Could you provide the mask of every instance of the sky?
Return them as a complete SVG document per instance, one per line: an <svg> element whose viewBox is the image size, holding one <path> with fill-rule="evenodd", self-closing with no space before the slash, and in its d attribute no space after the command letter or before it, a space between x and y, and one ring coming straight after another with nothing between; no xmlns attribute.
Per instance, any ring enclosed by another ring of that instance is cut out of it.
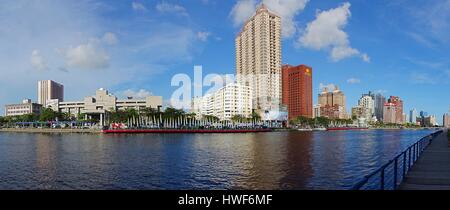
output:
<svg viewBox="0 0 450 210"><path fill-rule="evenodd" d="M257 5L263 2L274 12L282 16L283 32L282 63L294 65L305 64L313 68L314 102L322 86L337 86L346 93L348 112L362 94L372 90L387 96L400 96L404 101L406 111L414 108L436 115L441 124L443 114L450 109L450 8L450 0L350 0L346 1L332 0L113 0L0 0L0 105L20 103L25 97L37 101L37 80L50 79L65 85L65 100L81 100L86 96L94 95L96 89L106 88L118 97L160 95L167 101L178 87L171 86L172 76L182 73L192 76L196 65L202 65L204 75L212 73L223 75L235 73L235 51L234 40L244 21L253 14Z"/></svg>

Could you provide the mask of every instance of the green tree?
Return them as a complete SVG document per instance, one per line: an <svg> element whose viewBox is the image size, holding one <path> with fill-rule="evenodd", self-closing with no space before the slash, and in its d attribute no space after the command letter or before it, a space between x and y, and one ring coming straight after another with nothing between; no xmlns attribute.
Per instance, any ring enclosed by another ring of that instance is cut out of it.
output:
<svg viewBox="0 0 450 210"><path fill-rule="evenodd" d="M236 123L237 122L241 122L246 121L246 118L244 116L240 115L236 115L232 116L231 120Z"/></svg>
<svg viewBox="0 0 450 210"><path fill-rule="evenodd" d="M0 127L4 126L7 122L5 118L6 117L0 116Z"/></svg>
<svg viewBox="0 0 450 210"><path fill-rule="evenodd" d="M216 122L221 120L217 117L212 115L203 115L202 118L209 121L215 121Z"/></svg>
<svg viewBox="0 0 450 210"><path fill-rule="evenodd" d="M39 120L39 115L37 114L31 113L33 114L26 114L18 117L19 119L19 121L24 122L35 122Z"/></svg>
<svg viewBox="0 0 450 210"><path fill-rule="evenodd" d="M58 113L53 110L49 108L44 108L41 113L40 118L39 116L39 121L44 122L49 121L53 121L58 117L59 113Z"/></svg>
<svg viewBox="0 0 450 210"><path fill-rule="evenodd" d="M254 111L252 111L251 118L253 121L260 121L262 119L260 115Z"/></svg>
<svg viewBox="0 0 450 210"><path fill-rule="evenodd" d="M166 118L170 118L174 119L182 116L185 114L185 111L180 109L177 109L169 107L168 108L167 107L163 113L163 116Z"/></svg>
<svg viewBox="0 0 450 210"><path fill-rule="evenodd" d="M329 119L326 117L319 117L315 118L315 120L318 126L323 127L328 127L330 123L330 119Z"/></svg>

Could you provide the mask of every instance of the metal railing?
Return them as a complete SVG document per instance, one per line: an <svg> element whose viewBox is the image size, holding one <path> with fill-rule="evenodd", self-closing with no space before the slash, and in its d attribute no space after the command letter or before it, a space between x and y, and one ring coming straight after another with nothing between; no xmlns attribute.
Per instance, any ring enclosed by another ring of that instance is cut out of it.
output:
<svg viewBox="0 0 450 210"><path fill-rule="evenodd" d="M386 184L388 180L394 185L391 186L393 190L396 190L398 186L404 178L413 165L418 159L422 153L432 142L435 137L444 132L441 130L424 137L409 147L401 153L384 165L370 174L366 176L359 182L350 189L353 190L361 190L364 186L371 187L377 187L373 190L384 190L388 187ZM392 177L387 177L386 174L387 172L391 172L393 169ZM378 178L374 182L370 182L370 179ZM399 175L399 169L402 172ZM392 167L391 171L387 170ZM379 174L379 178L375 176ZM393 180L386 179L389 178Z"/></svg>

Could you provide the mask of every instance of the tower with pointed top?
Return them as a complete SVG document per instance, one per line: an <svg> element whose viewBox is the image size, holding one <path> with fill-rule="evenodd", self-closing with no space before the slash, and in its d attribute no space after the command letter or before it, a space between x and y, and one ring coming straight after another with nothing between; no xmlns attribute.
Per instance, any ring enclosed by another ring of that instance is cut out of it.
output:
<svg viewBox="0 0 450 210"><path fill-rule="evenodd" d="M245 24L235 40L236 50L236 71L238 83L252 87L253 93L253 109L260 111L269 111L279 109L282 100L282 73L281 32L281 17L273 13L262 3L257 9L255 13Z"/></svg>

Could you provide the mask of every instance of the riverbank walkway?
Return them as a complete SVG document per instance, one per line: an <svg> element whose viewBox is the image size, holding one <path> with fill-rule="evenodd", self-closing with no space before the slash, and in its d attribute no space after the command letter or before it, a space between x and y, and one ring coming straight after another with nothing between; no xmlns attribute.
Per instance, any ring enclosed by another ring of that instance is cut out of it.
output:
<svg viewBox="0 0 450 210"><path fill-rule="evenodd" d="M429 146L423 153L408 173L399 188L399 190L450 190L450 152L449 141L447 137L448 129L435 138Z"/></svg>

